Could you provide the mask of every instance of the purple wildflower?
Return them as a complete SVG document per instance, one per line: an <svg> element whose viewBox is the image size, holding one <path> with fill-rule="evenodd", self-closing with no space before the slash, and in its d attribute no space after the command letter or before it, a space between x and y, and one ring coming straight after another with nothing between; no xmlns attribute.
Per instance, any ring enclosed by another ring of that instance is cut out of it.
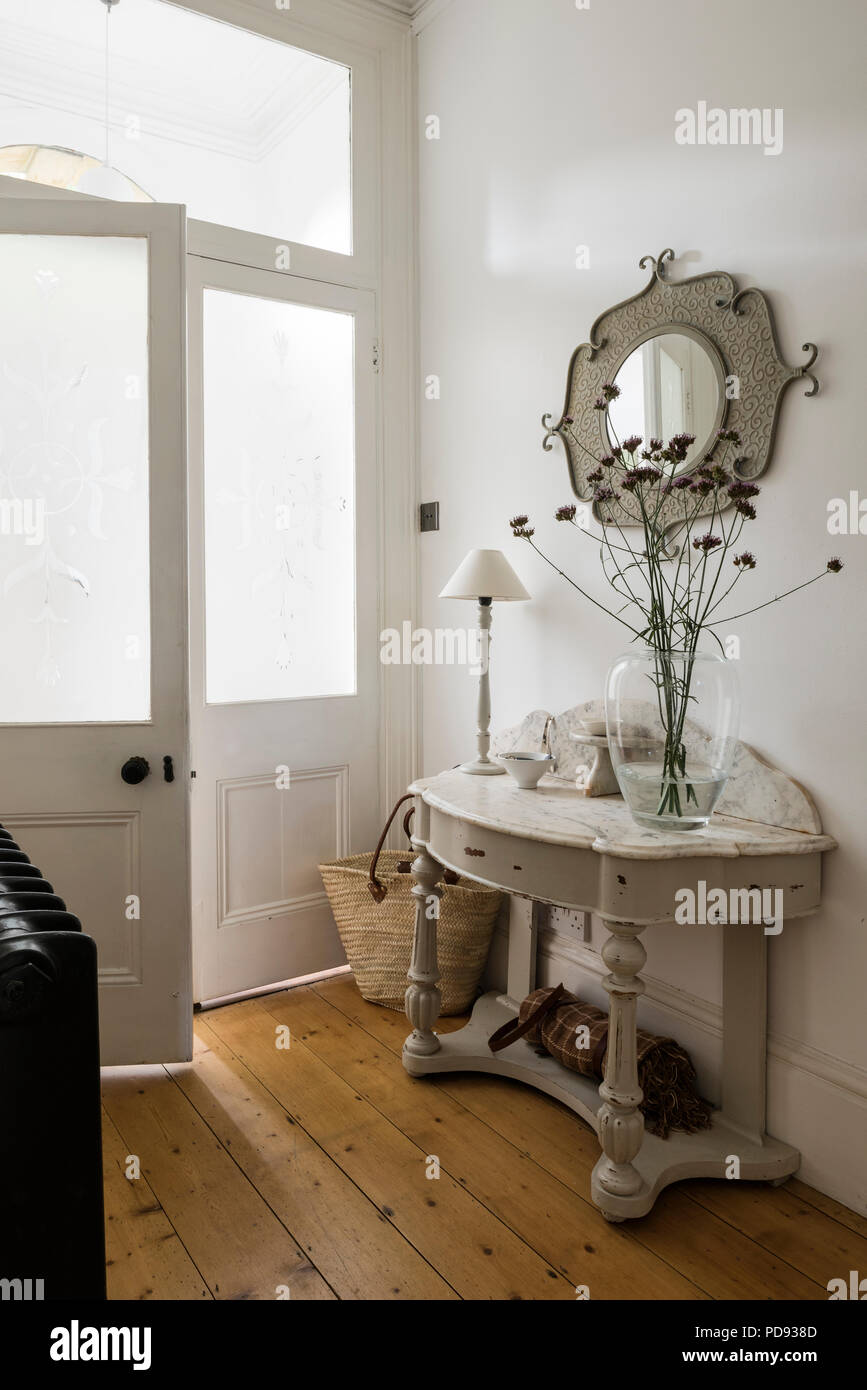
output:
<svg viewBox="0 0 867 1390"><path fill-rule="evenodd" d="M638 487L646 483L658 483L662 477L661 471L648 465L640 465L629 468L621 480L621 485L630 492L634 492Z"/></svg>
<svg viewBox="0 0 867 1390"><path fill-rule="evenodd" d="M680 475L667 483L664 489L665 495L670 495L675 492L683 491L692 487L692 478L687 475Z"/></svg>
<svg viewBox="0 0 867 1390"><path fill-rule="evenodd" d="M607 486L602 487L598 487L594 490L593 499L596 504L615 500L619 500L620 495L615 490Z"/></svg>
<svg viewBox="0 0 867 1390"><path fill-rule="evenodd" d="M670 456L673 461L681 462L685 460L689 449L695 441L695 436L688 433L679 433L672 437L668 442L668 447L665 454Z"/></svg>
<svg viewBox="0 0 867 1390"><path fill-rule="evenodd" d="M715 484L712 478L703 473L698 473L690 477L689 490L697 495L706 496L715 490Z"/></svg>
<svg viewBox="0 0 867 1390"><path fill-rule="evenodd" d="M761 491L760 487L753 483L741 480L734 480L728 484L727 490L731 501L747 500L760 494Z"/></svg>

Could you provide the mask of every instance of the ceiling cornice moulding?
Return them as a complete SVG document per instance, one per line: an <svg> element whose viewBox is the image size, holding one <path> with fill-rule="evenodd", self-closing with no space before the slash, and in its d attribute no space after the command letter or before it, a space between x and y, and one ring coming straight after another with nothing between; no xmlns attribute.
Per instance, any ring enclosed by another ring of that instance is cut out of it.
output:
<svg viewBox="0 0 867 1390"><path fill-rule="evenodd" d="M367 11L402 19L410 23L414 32L419 32L455 0L345 0L348 4Z"/></svg>
<svg viewBox="0 0 867 1390"><path fill-rule="evenodd" d="M413 11L412 30L417 35L445 10L453 4L456 0L415 0Z"/></svg>

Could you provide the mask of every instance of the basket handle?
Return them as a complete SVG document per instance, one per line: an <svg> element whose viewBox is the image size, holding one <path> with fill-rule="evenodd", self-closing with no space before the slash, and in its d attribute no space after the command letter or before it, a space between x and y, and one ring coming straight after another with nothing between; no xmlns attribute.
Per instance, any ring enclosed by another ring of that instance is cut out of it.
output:
<svg viewBox="0 0 867 1390"><path fill-rule="evenodd" d="M414 794L408 792L397 800L386 822L371 860L367 887L375 902L380 904L387 895L388 889L376 876L376 870L380 854L392 823L401 805L408 800L414 802ZM413 803L406 812L403 819L403 827L408 839L411 841L410 820L414 814L415 806ZM459 876L451 870L445 869L443 876L446 883L453 884L459 882Z"/></svg>
<svg viewBox="0 0 867 1390"><path fill-rule="evenodd" d="M408 793L401 797L394 806L384 826L371 861L368 880L368 889L376 903L383 901L387 894L387 888L376 876L376 870L380 854L385 840L394 818L401 805L408 800L414 801L413 795ZM404 818L404 828L409 838L408 820L414 810L414 805L407 812Z"/></svg>

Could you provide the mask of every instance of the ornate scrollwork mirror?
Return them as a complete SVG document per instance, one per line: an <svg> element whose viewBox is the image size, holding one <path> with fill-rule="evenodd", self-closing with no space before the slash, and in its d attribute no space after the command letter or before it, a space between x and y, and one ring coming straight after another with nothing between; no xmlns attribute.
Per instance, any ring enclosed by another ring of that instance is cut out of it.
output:
<svg viewBox="0 0 867 1390"><path fill-rule="evenodd" d="M576 348L569 365L564 408L558 424L552 425L552 415L543 415L544 449L551 451L553 437L561 438L567 455L573 492L584 501L591 499L595 488L586 478L615 445L631 435L666 440L679 433L696 437L679 471L688 473L713 453L720 429L739 431L743 448L733 470L742 479L754 480L765 471L770 461L782 397L790 382L803 377L811 381L807 396L818 394L818 380L810 370L819 354L814 343L803 344L809 359L801 366L789 367L781 357L769 302L760 290L750 287L739 290L730 274L715 271L679 281L669 279L666 267L675 255L669 247L657 257L643 256L639 267L653 266L652 278L640 293L603 313L593 324L589 341ZM617 501L606 501L603 517L594 503L595 519L622 525L640 524L636 499L622 494ZM616 383L621 392L608 412L595 408L604 383ZM678 502L668 501L672 524L679 518Z"/></svg>

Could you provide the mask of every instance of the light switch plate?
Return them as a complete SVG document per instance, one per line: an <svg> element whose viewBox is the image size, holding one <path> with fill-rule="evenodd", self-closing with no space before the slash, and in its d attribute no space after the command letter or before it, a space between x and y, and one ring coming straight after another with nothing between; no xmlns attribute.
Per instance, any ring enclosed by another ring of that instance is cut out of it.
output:
<svg viewBox="0 0 867 1390"><path fill-rule="evenodd" d="M435 531L439 530L439 502L431 502L420 504L420 515L419 528L421 532Z"/></svg>

